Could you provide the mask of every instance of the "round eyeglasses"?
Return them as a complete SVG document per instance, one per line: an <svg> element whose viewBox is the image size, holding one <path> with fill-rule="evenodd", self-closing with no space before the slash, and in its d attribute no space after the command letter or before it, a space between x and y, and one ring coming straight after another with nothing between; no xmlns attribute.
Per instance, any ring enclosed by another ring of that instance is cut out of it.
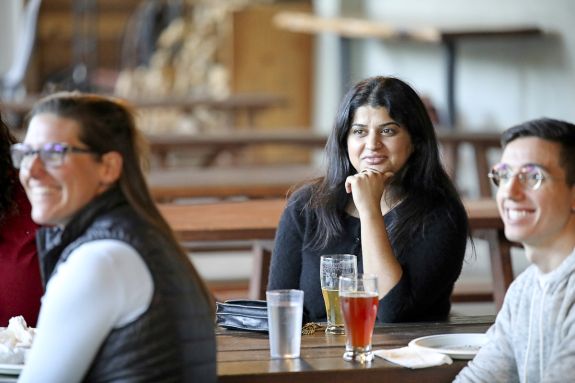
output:
<svg viewBox="0 0 575 383"><path fill-rule="evenodd" d="M11 146L10 151L13 164L15 168L19 169L23 167L28 167L31 163L31 161L35 155L38 155L44 166L54 168L62 165L67 154L72 153L84 153L97 154L96 152L90 149L77 147L64 143L49 143L42 145L42 147L38 149L34 149L30 146L26 144L22 144L18 143Z"/></svg>
<svg viewBox="0 0 575 383"><path fill-rule="evenodd" d="M536 165L531 164L522 166L518 171L514 172L510 166L506 164L496 164L489 173L488 176L496 187L507 185L515 175L523 187L528 189L535 190L539 188L544 180L547 178L542 168Z"/></svg>

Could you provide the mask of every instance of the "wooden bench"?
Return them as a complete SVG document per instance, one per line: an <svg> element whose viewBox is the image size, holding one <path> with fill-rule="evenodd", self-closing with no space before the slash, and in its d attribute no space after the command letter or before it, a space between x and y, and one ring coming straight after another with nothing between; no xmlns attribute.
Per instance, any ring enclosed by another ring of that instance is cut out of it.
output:
<svg viewBox="0 0 575 383"><path fill-rule="evenodd" d="M168 153L191 151L208 148L212 153L202 161L201 166L210 167L217 156L226 151L237 152L245 148L264 145L287 145L297 147L305 147L311 149L322 149L326 146L327 136L305 129L298 129L271 131L262 131L244 130L228 134L188 135L162 135L148 136L152 154L158 158L161 165L160 170L150 176L152 187L161 186L166 198L172 193L177 197L184 197L187 193L193 196L196 192L195 187L201 184L202 188L208 188L208 183L180 178L186 170L163 171ZM460 148L465 145L471 146L474 150L476 175L479 187L479 195L484 198L492 195L491 188L487 175L489 169L488 150L500 147L500 133L483 133L438 131L437 136L442 149L444 165L452 179L457 179L457 167ZM255 182L247 176L244 181L247 189L252 183L261 184L264 180L259 170L244 170L238 167L231 171L211 168L222 175L202 176L202 172L195 173L200 178L213 181L218 188L223 185L225 179L230 179L230 192L237 193L238 184L237 177L230 176L235 171L257 177ZM289 176L285 177L285 181L294 181L290 186L297 182L305 180L310 173L298 171ZM275 169L270 169L269 178L273 179L284 178L281 174L274 176ZM195 171L189 170L190 178ZM298 175L306 176L298 179ZM206 191L200 190L200 195ZM284 172L280 168L277 172ZM322 175L315 172L314 175ZM262 172L266 169L261 167Z"/></svg>
<svg viewBox="0 0 575 383"><path fill-rule="evenodd" d="M488 158L489 149L500 149L500 133L494 133L464 132L448 131L440 131L436 134L442 148L443 161L446 169L451 178L457 180L457 170L460 147L467 145L472 147L474 154L476 177L479 187L479 196L486 198L492 196L490 181L488 179L487 175L490 169Z"/></svg>
<svg viewBox="0 0 575 383"><path fill-rule="evenodd" d="M293 166L271 166L228 168L185 168L159 169L150 173L147 178L153 197L158 201L167 202L179 199L199 198L208 197L225 199L233 197L256 198L285 197L293 186L304 181L321 175L321 170L305 165Z"/></svg>
<svg viewBox="0 0 575 383"><path fill-rule="evenodd" d="M189 112L196 108L201 107L227 112L227 122L229 126L235 126L239 115L245 115L246 123L247 126L256 126L256 118L259 113L273 108L287 105L287 101L285 97L277 95L264 93L237 93L229 96L220 98L207 95L188 95L182 96L148 97L126 99L126 101L138 109L163 108L172 108L184 111ZM32 108L36 102L46 95L31 95L21 100L3 100L0 104L2 111L8 114L13 114L17 120L22 121L25 116Z"/></svg>
<svg viewBox="0 0 575 383"><path fill-rule="evenodd" d="M161 168L166 167L167 163L167 158L170 153L183 152L190 152L198 149L202 150L209 149L210 153L199 164L203 167L212 166L217 158L223 153L228 152L236 153L245 148L264 145L285 146L313 149L321 149L326 145L327 136L313 132L305 128L297 128L267 131L249 129L235 130L231 128L226 128L224 133L217 133L192 135L182 134L159 134L147 135L151 154L157 160Z"/></svg>

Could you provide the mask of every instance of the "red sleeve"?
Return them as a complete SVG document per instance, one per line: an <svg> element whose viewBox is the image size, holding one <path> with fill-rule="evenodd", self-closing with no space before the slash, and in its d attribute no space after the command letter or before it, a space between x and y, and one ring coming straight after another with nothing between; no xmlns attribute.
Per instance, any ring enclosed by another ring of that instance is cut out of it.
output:
<svg viewBox="0 0 575 383"><path fill-rule="evenodd" d="M35 234L37 226L32 220L30 214L31 207L22 188L18 186L15 197L18 204L18 213L11 215L0 223L0 326L7 326L9 318L22 314L29 326L35 326L40 306L40 300L43 293L35 243Z"/></svg>

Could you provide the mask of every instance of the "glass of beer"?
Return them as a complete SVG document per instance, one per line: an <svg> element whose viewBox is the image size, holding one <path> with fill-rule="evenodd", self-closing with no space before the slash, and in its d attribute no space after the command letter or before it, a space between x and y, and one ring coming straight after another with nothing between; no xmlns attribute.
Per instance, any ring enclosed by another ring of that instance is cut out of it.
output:
<svg viewBox="0 0 575 383"><path fill-rule="evenodd" d="M355 255L347 254L337 254L335 255L325 255L321 256L320 267L320 277L322 292L326 309L327 317L327 326L325 332L329 334L345 334L344 323L339 300L339 277L343 275L355 276L357 273L357 259Z"/></svg>
<svg viewBox="0 0 575 383"><path fill-rule="evenodd" d="M339 294L341 306L345 324L346 342L346 348L343 358L347 361L356 361L362 363L370 362L374 357L372 350L372 336L376 318L379 300L378 293L378 285L377 276L369 274L359 274L355 277L350 277L344 276L340 277Z"/></svg>

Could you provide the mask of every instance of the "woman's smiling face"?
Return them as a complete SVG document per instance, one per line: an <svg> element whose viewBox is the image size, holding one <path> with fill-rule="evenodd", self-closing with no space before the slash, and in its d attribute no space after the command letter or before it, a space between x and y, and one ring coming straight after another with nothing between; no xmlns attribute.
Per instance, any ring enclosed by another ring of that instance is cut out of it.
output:
<svg viewBox="0 0 575 383"><path fill-rule="evenodd" d="M348 135L347 144L349 159L354 168L358 173L365 169L374 169L384 173L389 171L396 173L404 166L413 151L411 138L406 128L402 126L390 117L385 107L375 107L364 105L356 109Z"/></svg>
<svg viewBox="0 0 575 383"><path fill-rule="evenodd" d="M106 188L102 182L103 166L95 154L82 152L83 153L66 153L61 165L54 167L45 165L37 154L28 159L20 170L20 180L25 189L32 206L32 217L35 222L45 225L65 225L75 213L87 204ZM34 149L40 148L47 144L56 143L62 143L78 148L89 149L79 139L80 127L75 120L48 113L44 113L34 116L31 120L23 143Z"/></svg>

